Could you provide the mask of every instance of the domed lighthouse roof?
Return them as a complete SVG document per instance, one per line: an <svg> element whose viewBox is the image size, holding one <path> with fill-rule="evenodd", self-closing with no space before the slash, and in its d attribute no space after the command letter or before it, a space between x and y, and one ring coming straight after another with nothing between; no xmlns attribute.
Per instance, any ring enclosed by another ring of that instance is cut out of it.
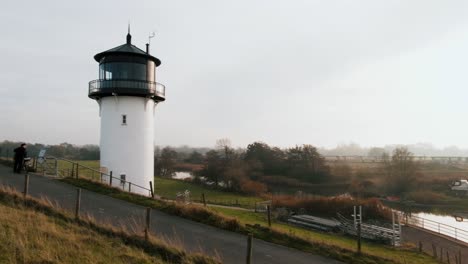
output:
<svg viewBox="0 0 468 264"><path fill-rule="evenodd" d="M94 55L94 59L99 63L99 79L89 82L89 87L88 96L93 99L99 100L104 97L113 96L133 96L150 98L157 102L165 101L165 86L156 82L156 68L162 63L159 59L149 54L149 44L146 44L146 52L140 49L131 43L131 36L129 31L124 44Z"/></svg>
<svg viewBox="0 0 468 264"><path fill-rule="evenodd" d="M125 44L116 47L97 54L94 57L95 60L100 63L103 61L101 60L107 57L116 55L118 56L122 55L127 56L134 56L144 58L155 62L156 67L160 65L161 61L157 58L142 50L131 43L131 38L130 31L127 35L127 40Z"/></svg>

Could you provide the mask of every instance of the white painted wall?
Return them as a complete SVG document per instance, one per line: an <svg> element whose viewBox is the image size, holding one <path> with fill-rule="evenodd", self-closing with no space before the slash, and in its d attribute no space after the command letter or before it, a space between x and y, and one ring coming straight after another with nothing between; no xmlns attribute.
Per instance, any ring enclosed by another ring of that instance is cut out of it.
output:
<svg viewBox="0 0 468 264"><path fill-rule="evenodd" d="M154 180L154 101L142 97L122 96L114 96L101 98L100 105L101 128L100 137L100 159L101 167L106 167L109 172L112 171L114 177L120 178L120 174L126 174L126 180L132 183L131 191L148 196L149 192L132 185L136 184L149 189L149 182ZM119 180L113 179L112 186L122 186ZM127 125L122 125L122 115L126 115ZM128 190L128 184L126 184L124 189Z"/></svg>

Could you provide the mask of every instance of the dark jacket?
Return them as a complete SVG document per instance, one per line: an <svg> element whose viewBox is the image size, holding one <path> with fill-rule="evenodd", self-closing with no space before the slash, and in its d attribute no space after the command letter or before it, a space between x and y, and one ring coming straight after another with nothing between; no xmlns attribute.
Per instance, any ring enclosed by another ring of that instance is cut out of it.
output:
<svg viewBox="0 0 468 264"><path fill-rule="evenodd" d="M14 149L15 154L14 156L15 160L22 159L23 159L27 156L27 152L25 148L21 147L17 147L19 148Z"/></svg>

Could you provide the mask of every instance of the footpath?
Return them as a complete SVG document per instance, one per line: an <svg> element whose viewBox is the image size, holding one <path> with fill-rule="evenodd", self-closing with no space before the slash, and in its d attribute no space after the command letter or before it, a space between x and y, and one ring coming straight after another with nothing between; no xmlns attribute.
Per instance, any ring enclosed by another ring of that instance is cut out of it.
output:
<svg viewBox="0 0 468 264"><path fill-rule="evenodd" d="M402 226L402 235L404 242L409 242L413 243L418 246L420 241L422 244L422 250L428 254L434 257L434 248L437 255L437 259L442 259L441 263L457 263L456 260L461 253L462 264L468 264L468 248L465 243L458 242L453 239L439 235L427 230L415 227L407 226ZM447 262L447 253L448 252L449 259Z"/></svg>
<svg viewBox="0 0 468 264"><path fill-rule="evenodd" d="M152 210L150 231L152 235L174 242L190 252L201 252L211 256L219 256L224 263L233 264L244 263L247 249L247 236L219 229L206 225L163 213L157 210ZM81 191L81 212L90 215L100 223L109 223L116 226L124 226L142 235L145 218L145 208L131 203L85 190ZM304 264L308 263L321 264L337 264L342 262L311 254L260 240L254 239L253 246L252 262L258 264L274 264L287 263ZM67 210L73 211L76 194L76 187L53 179L30 173L29 194L37 198L46 198ZM13 174L11 168L0 165L0 185L9 186L19 191L23 191L24 181L24 174Z"/></svg>

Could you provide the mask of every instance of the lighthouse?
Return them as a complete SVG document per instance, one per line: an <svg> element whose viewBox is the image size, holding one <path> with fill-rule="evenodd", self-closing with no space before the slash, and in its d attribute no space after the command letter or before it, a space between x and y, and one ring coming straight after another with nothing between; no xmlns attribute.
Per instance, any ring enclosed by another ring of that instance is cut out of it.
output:
<svg viewBox="0 0 468 264"><path fill-rule="evenodd" d="M99 63L99 79L89 82L89 98L96 100L99 106L100 124L100 161L101 171L108 173L112 172L112 185L136 193L147 195L154 178L154 121L156 105L165 100L165 86L156 82L156 69L161 63L160 59L150 55L148 43L145 52L132 44L132 37L129 30L126 39L126 43L95 55L94 59ZM104 180L109 181L109 177Z"/></svg>

